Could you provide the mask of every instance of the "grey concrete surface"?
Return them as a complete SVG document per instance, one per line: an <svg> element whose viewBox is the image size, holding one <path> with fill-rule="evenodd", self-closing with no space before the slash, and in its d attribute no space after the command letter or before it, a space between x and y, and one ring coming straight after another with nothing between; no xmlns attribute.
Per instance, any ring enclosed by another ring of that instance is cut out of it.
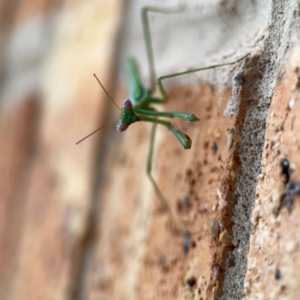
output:
<svg viewBox="0 0 300 300"><path fill-rule="evenodd" d="M185 6L184 12L169 15L152 13L149 14L150 25L152 37L156 72L158 76L164 75L181 70L205 66L226 61L231 61L261 44L265 34L265 30L269 24L270 18L271 1L206 1L200 0L182 1L166 1L162 2L157 0L145 1L128 1L127 14L125 18L124 27L120 49L120 70L126 58L133 57L140 63L144 77L148 78L149 74L140 16L141 8L145 6L173 7ZM190 81L194 76L186 76ZM188 80L182 76L180 80ZM197 76L202 76L198 72Z"/></svg>

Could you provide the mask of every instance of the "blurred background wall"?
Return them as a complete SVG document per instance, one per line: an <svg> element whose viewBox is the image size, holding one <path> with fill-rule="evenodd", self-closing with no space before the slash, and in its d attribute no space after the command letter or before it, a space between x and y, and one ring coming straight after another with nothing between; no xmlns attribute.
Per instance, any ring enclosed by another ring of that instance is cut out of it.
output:
<svg viewBox="0 0 300 300"><path fill-rule="evenodd" d="M121 19L122 1L81 1L23 0L9 1L3 0L0 5L0 192L0 299L68 299L73 291L71 285L78 255L77 250L86 226L87 214L90 208L92 189L92 171L95 155L95 142L99 140L101 134L83 148L76 147L75 142L102 123L102 117L105 113L107 101L100 101L103 94L93 77L93 73L101 74L101 80L109 90L112 85L112 78L118 29Z"/></svg>

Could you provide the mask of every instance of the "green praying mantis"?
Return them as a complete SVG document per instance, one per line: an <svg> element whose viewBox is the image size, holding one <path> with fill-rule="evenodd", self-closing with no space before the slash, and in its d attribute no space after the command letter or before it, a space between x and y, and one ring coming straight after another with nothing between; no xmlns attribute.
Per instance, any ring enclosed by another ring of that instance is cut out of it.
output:
<svg viewBox="0 0 300 300"><path fill-rule="evenodd" d="M129 99L124 99L121 109L110 96L100 81L94 73L94 75L106 94L114 104L120 111L120 115L117 124L117 129L120 133L126 131L131 124L139 122L149 122L153 124L150 136L150 145L148 154L146 171L153 188L169 218L173 226L176 227L176 221L168 203L161 191L152 174L152 166L154 147L156 129L158 124L166 127L170 132L174 134L184 149L190 149L192 145L192 140L188 135L175 128L173 124L169 121L161 118L178 118L190 122L196 122L200 119L193 114L184 113L179 111L165 112L158 111L152 106L158 104L163 104L167 98L167 94L163 85L163 80L192 73L235 64L245 59L248 54L237 60L231 62L193 69L156 78L154 65L154 61L149 22L148 15L149 12L168 14L182 12L184 8L171 9L154 7L144 7L141 12L142 14L142 22L148 62L150 73L150 89L146 88L142 82L137 62L133 59L127 59L125 66ZM78 144L104 127L114 122L110 122L94 131L76 143ZM162 97L157 97L153 96L157 84Z"/></svg>

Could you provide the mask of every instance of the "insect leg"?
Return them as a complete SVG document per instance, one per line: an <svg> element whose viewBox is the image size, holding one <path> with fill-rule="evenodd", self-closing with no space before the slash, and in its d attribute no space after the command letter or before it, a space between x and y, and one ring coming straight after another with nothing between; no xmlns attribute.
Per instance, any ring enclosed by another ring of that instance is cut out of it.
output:
<svg viewBox="0 0 300 300"><path fill-rule="evenodd" d="M183 75L206 70L213 69L224 66L235 64L245 59L249 54L248 52L248 54L239 59L235 61L226 63L213 65L211 66L193 69L188 70L183 72L180 72L159 77L157 80L157 81L161 94L163 97L165 99L167 95L163 86L162 81L166 79L175 77Z"/></svg>
<svg viewBox="0 0 300 300"><path fill-rule="evenodd" d="M167 213L171 222L173 227L177 227L176 225L176 221L173 215L168 203L163 195L160 190L155 180L152 175L152 165L153 155L155 136L156 128L157 124L153 124L151 131L150 144L148 156L147 161L147 174L154 189L156 194L158 197L164 209Z"/></svg>
<svg viewBox="0 0 300 300"><path fill-rule="evenodd" d="M150 122L156 124L160 124L168 128L168 130L172 132L185 149L190 149L192 145L192 141L190 137L186 134L177 130L171 122L159 119L154 117L150 117L141 115L140 117L139 115L140 121Z"/></svg>
<svg viewBox="0 0 300 300"><path fill-rule="evenodd" d="M201 120L194 115L195 114L191 114L183 113L178 111L168 112L163 112L152 110L135 107L134 110L135 113L139 115L149 116L160 117L165 117L172 118L176 117L182 119L186 121L193 122L195 122Z"/></svg>
<svg viewBox="0 0 300 300"><path fill-rule="evenodd" d="M150 7L151 6L142 8L141 12L142 18L142 22L144 34L145 44L146 48L149 67L150 75L150 90L153 91L155 86L156 81L156 77L154 63L153 50L152 46L151 35L148 16L148 12L151 12L167 14L177 13L181 12L185 10L185 6L180 6L176 8L168 8Z"/></svg>

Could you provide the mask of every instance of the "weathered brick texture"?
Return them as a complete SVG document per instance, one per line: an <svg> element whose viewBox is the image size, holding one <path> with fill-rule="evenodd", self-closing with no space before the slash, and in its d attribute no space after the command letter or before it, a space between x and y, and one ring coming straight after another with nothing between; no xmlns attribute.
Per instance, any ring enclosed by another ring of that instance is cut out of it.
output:
<svg viewBox="0 0 300 300"><path fill-rule="evenodd" d="M150 131L149 124L134 124L123 134L117 133L113 126L108 127L82 144L75 146L76 141L103 124L117 118L118 112L92 76L95 72L117 103L127 96L120 65L127 56L138 58L144 77L149 75L140 20L140 7L147 4L160 5L159 1L128 1L127 6L121 1L79 1L72 1L7 1L0 4L0 70L1 74L0 123L0 300L90 299L299 299L299 197L297 189L300 179L298 120L300 68L299 7L296 0L242 1L188 1L185 13L166 16L151 14L150 18L157 75L163 75L189 68L232 61L248 53L249 57L237 64L166 81L169 100L160 110L192 112L201 119L198 123L173 122L193 139L192 149L187 152L167 130L159 127L154 151L153 174L176 216L178 230L172 230L167 214L163 211L145 173ZM280 165L283 158L290 162L290 181L285 185ZM283 200L292 208L289 214L287 205L278 211Z"/></svg>

